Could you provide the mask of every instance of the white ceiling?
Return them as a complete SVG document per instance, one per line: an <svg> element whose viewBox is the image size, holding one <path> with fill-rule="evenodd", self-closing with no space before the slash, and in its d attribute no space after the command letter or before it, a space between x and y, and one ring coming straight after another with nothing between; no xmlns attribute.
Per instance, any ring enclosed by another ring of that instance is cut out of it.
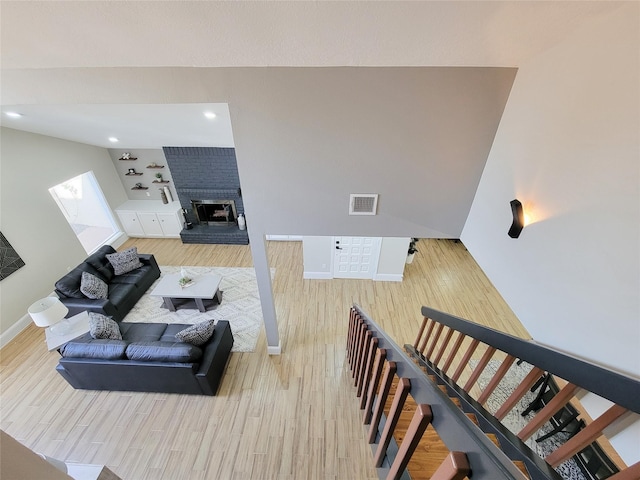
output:
<svg viewBox="0 0 640 480"><path fill-rule="evenodd" d="M576 28L585 28L626 3L609 1L400 1L329 2L321 1L223 1L161 1L139 2L135 1L45 2L2 0L0 18L1 70L15 69L135 67L356 66L519 66L539 53L552 47ZM3 105L1 109L19 111L24 117L14 120L2 115L1 125L104 147L115 147L105 138L118 136L121 148L158 148L163 145L232 146L233 142L227 107L220 105L39 105L36 91L32 105ZM214 109L219 115L214 122L204 121L203 108Z"/></svg>
<svg viewBox="0 0 640 480"><path fill-rule="evenodd" d="M438 1L115 1L1 1L2 68L27 68L153 66L214 67L230 66L515 66L557 43L574 29L621 6L623 2L601 1Z"/></svg>
<svg viewBox="0 0 640 480"><path fill-rule="evenodd" d="M148 149L156 149L166 146L191 146L234 147L228 105L218 103L214 104L113 105L12 105L2 106L2 126L107 148ZM22 117L14 118L6 115L7 112L20 113ZM212 119L205 117L204 112L213 112L217 116ZM116 137L119 141L115 143L109 141L109 137Z"/></svg>

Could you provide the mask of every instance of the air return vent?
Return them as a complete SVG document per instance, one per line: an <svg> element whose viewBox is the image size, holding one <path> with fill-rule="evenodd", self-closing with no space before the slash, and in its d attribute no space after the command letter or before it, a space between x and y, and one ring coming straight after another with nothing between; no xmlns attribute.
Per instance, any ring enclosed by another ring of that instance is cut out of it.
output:
<svg viewBox="0 0 640 480"><path fill-rule="evenodd" d="M376 215L377 204L378 198L378 194L350 194L349 215Z"/></svg>

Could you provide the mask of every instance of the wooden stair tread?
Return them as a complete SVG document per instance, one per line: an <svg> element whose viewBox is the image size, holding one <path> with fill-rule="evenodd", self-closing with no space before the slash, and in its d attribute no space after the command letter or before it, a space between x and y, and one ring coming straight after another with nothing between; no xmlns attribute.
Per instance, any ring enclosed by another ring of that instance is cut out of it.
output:
<svg viewBox="0 0 640 480"><path fill-rule="evenodd" d="M425 480L429 479L444 460L449 453L449 450L439 437L433 427L429 426L423 435L407 467L412 480ZM398 445L401 445L417 408L417 404L411 395L408 395L404 406L394 432L394 439Z"/></svg>
<svg viewBox="0 0 640 480"><path fill-rule="evenodd" d="M407 467L412 480L426 480L431 478L434 473L450 452L446 446L442 441L433 427L429 426L423 435Z"/></svg>
<svg viewBox="0 0 640 480"><path fill-rule="evenodd" d="M466 413L466 415L475 425L479 427L479 423L477 418L475 414L473 413Z"/></svg>
<svg viewBox="0 0 640 480"><path fill-rule="evenodd" d="M514 460L513 463L523 474L528 480L530 477L530 476L526 467L525 463L521 461Z"/></svg>
<svg viewBox="0 0 640 480"><path fill-rule="evenodd" d="M446 446L441 440L432 426L429 426L423 435L407 467L412 480L429 480L434 473L450 452ZM408 428L418 405L409 393L393 434L394 440L400 446L405 437ZM384 413L388 416L400 378L395 375L384 408ZM439 384L436 376L425 371L426 376L445 393L448 394L446 385ZM513 461L514 465L521 471L525 478L530 478L525 464L521 461ZM495 434L487 433L487 437L500 449L500 442ZM466 413L467 418L477 426L480 426L476 415L472 413ZM461 409L461 402L459 398L454 396L448 396L456 406Z"/></svg>
<svg viewBox="0 0 640 480"><path fill-rule="evenodd" d="M498 448L502 448L501 447L499 440L495 434L490 433L486 433L486 435Z"/></svg>

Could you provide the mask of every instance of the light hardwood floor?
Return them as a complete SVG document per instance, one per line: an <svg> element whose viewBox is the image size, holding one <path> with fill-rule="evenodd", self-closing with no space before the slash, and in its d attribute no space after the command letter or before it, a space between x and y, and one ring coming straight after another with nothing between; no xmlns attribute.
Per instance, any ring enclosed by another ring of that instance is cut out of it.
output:
<svg viewBox="0 0 640 480"><path fill-rule="evenodd" d="M427 305L527 339L529 335L461 244L448 240L420 240L414 262L406 267L403 283L376 282L361 280L302 280L302 242L268 242L269 262L276 270L273 286L283 353L279 356L267 356L264 331L254 353L233 353L217 397L73 390L54 370L59 354L46 351L43 332L32 324L0 352L0 428L33 450L69 462L104 464L125 480L152 479L377 479L344 355L349 307L356 302L400 344L412 343L421 321L420 306ZM160 265L252 266L251 254L248 246L184 245L178 240L137 239L128 241L121 249L136 245L141 253L154 253Z"/></svg>

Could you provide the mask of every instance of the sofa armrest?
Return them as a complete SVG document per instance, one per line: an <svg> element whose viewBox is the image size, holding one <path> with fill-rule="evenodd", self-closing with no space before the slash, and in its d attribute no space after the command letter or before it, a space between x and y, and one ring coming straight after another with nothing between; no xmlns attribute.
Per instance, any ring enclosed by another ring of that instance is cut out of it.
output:
<svg viewBox="0 0 640 480"><path fill-rule="evenodd" d="M107 316L116 317L118 312L109 299L71 298L63 297L59 299L69 310L67 317L70 317L84 311L95 312L101 313Z"/></svg>
<svg viewBox="0 0 640 480"><path fill-rule="evenodd" d="M153 270L157 272L158 276L160 275L160 269L156 260L153 254L138 254L139 259L143 265L149 265L151 266Z"/></svg>
<svg viewBox="0 0 640 480"><path fill-rule="evenodd" d="M210 342L206 344L203 349L203 355L198 372L196 373L196 377L205 395L215 395L228 361L234 341L229 322L225 320L219 320L216 324L213 336Z"/></svg>

